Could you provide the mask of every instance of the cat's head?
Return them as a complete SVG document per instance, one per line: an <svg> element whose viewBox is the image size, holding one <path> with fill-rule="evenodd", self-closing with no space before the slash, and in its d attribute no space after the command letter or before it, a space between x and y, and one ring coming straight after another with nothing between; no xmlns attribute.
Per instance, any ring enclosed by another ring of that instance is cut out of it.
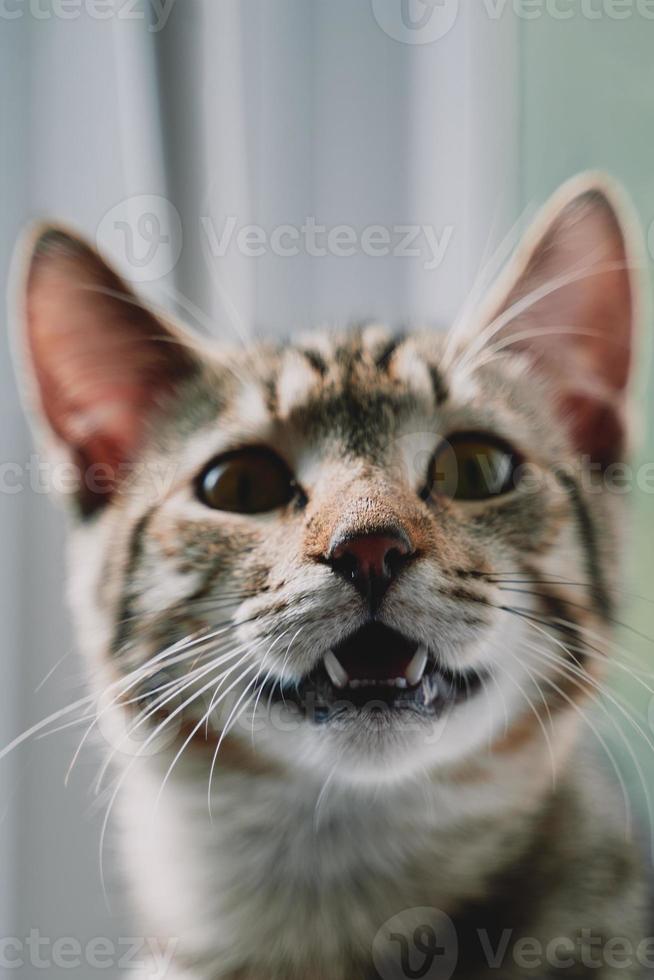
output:
<svg viewBox="0 0 654 980"><path fill-rule="evenodd" d="M175 734L174 750L220 739L256 746L265 759L349 780L395 778L499 746L510 730L561 712L584 693L578 670L594 673L601 659L586 648L586 631L609 617L616 531L610 467L624 457L635 300L632 261L614 191L603 181L587 179L563 190L550 205L489 298L449 333L394 334L375 326L276 344L231 348L194 339L144 306L89 246L65 231L43 227L32 237L21 295L25 382L49 450L53 482L68 482L73 512L72 596L85 648L131 724Z"/></svg>

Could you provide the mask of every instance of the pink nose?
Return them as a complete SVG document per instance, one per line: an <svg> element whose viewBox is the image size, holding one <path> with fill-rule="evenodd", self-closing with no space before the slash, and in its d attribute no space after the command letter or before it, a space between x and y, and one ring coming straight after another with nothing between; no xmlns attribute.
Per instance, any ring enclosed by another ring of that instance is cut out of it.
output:
<svg viewBox="0 0 654 980"><path fill-rule="evenodd" d="M373 605L378 603L400 570L413 553L410 543L402 532L385 532L339 538L333 545L328 560L334 572L350 581L364 597L368 598Z"/></svg>

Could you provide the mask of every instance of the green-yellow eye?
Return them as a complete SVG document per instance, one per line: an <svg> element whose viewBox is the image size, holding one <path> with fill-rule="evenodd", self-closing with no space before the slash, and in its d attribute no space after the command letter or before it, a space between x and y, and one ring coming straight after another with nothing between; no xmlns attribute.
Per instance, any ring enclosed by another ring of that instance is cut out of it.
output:
<svg viewBox="0 0 654 980"><path fill-rule="evenodd" d="M266 449L252 448L226 454L216 459L203 470L195 484L198 498L209 507L224 511L245 514L255 514L275 510L289 503L296 493L296 486L289 468L276 454Z"/></svg>
<svg viewBox="0 0 654 980"><path fill-rule="evenodd" d="M453 499L469 501L481 500L507 493L516 488L518 457L510 447L501 441L490 436L471 434L457 434L439 448L431 462L426 490L426 496L445 496Z"/></svg>

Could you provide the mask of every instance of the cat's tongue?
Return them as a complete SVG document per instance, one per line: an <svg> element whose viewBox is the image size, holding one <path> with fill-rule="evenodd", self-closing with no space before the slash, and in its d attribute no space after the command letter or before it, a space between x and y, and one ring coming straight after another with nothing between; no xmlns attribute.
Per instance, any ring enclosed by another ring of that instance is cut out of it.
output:
<svg viewBox="0 0 654 980"><path fill-rule="evenodd" d="M404 678L408 684L417 684L421 677L427 660L426 652L418 643L387 627L376 623L371 623L360 629L331 652L338 664L331 662L327 664L332 681L341 687L354 680L369 680L373 682L381 682ZM342 673L337 670L337 664L341 668Z"/></svg>

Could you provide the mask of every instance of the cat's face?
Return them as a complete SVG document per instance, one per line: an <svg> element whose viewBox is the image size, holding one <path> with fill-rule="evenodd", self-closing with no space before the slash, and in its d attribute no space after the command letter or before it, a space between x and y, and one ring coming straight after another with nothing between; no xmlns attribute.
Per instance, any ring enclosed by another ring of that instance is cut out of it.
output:
<svg viewBox="0 0 654 980"><path fill-rule="evenodd" d="M563 204L483 314L449 337L432 332L396 336L378 326L242 351L198 348L135 303L123 285L82 243L54 230L40 234L27 277L26 335L41 407L56 443L84 474L73 553L73 598L84 639L131 724L174 735L174 750L196 751L198 742L254 744L268 761L350 781L403 777L434 765L449 766L503 740L540 698L550 714L576 694L568 671L581 643L576 632L608 614L605 579L614 548L612 505L600 475L623 452L623 395L628 376L632 300L624 239L605 195L590 191ZM583 614L566 597L569 583L574 585ZM551 626L556 618L572 624L562 633Z"/></svg>

